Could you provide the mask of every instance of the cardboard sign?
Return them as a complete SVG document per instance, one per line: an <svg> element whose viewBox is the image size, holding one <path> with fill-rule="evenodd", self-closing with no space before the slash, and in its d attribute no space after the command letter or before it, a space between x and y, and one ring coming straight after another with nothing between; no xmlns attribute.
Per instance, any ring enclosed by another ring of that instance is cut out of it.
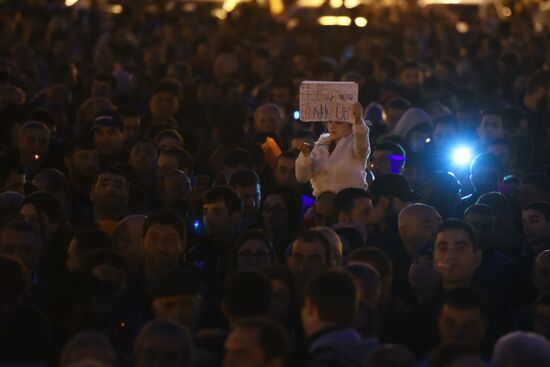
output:
<svg viewBox="0 0 550 367"><path fill-rule="evenodd" d="M354 82L336 82L314 81L303 81L300 86L300 119L305 122L318 121L343 121L353 123L354 119L352 110L352 106L358 101L358 85Z"/></svg>

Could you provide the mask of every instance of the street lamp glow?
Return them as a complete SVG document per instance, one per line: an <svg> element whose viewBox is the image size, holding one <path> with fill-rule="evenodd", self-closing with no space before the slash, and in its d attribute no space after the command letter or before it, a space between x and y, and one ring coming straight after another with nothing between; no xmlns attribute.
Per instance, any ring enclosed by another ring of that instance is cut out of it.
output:
<svg viewBox="0 0 550 367"><path fill-rule="evenodd" d="M364 17L356 17L354 20L355 25L358 27L364 27L368 24L368 20Z"/></svg>

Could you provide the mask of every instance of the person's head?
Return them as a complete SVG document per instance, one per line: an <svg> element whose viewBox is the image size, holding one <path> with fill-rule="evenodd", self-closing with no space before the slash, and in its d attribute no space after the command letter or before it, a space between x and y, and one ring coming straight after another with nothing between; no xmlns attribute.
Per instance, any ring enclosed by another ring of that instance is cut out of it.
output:
<svg viewBox="0 0 550 367"><path fill-rule="evenodd" d="M230 324L232 326L241 319L252 317L263 317L267 316L269 310L272 293L272 288L270 280L262 273L255 270L244 269L231 274L225 281L223 286L222 303L222 309Z"/></svg>
<svg viewBox="0 0 550 367"><path fill-rule="evenodd" d="M473 228L468 224L462 221L450 219L442 223L439 227L436 233L434 252L434 263L438 272L441 274L443 284L447 289L455 287L468 285L472 279L476 270L479 266L481 262L481 252L478 246L477 237Z"/></svg>
<svg viewBox="0 0 550 367"><path fill-rule="evenodd" d="M444 219L451 217L454 214L456 205L460 198L459 192L460 190L460 184L455 175L449 172L444 172L440 171L431 175L423 185L422 194L420 201L435 208Z"/></svg>
<svg viewBox="0 0 550 367"><path fill-rule="evenodd" d="M95 145L100 156L111 156L116 155L122 152L124 146L123 121L121 116L118 112L110 111L101 112L95 119L93 125L91 128Z"/></svg>
<svg viewBox="0 0 550 367"><path fill-rule="evenodd" d="M142 232L144 223L147 217L144 215L132 215L124 218L118 223L113 235L116 245L116 247L120 253L125 259L130 271L135 271L142 262L143 260L143 241Z"/></svg>
<svg viewBox="0 0 550 367"><path fill-rule="evenodd" d="M498 220L494 211L490 206L483 204L475 204L466 209L464 216L464 222L468 223L476 232L480 249L484 250L488 249L495 244L497 233L497 228Z"/></svg>
<svg viewBox="0 0 550 367"><path fill-rule="evenodd" d="M410 256L414 255L417 249L424 244L435 239L435 234L437 229L441 222L441 217L435 208L424 204L417 203L409 205L400 212L398 218L398 226L399 234Z"/></svg>
<svg viewBox="0 0 550 367"><path fill-rule="evenodd" d="M515 148L511 141L504 138L498 138L493 140L488 144L487 148L487 152L497 157L501 163L505 173L510 173L513 169L516 159Z"/></svg>
<svg viewBox="0 0 550 367"><path fill-rule="evenodd" d="M550 331L550 293L546 292L547 293L540 293L539 297L533 302L533 315L531 327L532 331L540 335L545 335L547 336Z"/></svg>
<svg viewBox="0 0 550 367"><path fill-rule="evenodd" d="M70 146L64 160L64 164L70 179L79 183L82 182L90 184L93 180L97 173L99 168L99 155L97 150L93 144L89 142L78 142Z"/></svg>
<svg viewBox="0 0 550 367"><path fill-rule="evenodd" d="M538 291L539 295L550 293L550 250L545 250L538 254L533 264L533 282Z"/></svg>
<svg viewBox="0 0 550 367"><path fill-rule="evenodd" d="M550 204L546 202L535 202L524 207L522 211L522 217L524 237L528 245L533 246L542 247L544 250L550 246Z"/></svg>
<svg viewBox="0 0 550 367"><path fill-rule="evenodd" d="M507 197L503 194L499 192L490 192L480 196L477 201L478 204L485 204L491 207L498 219L499 231L509 226L513 226L514 220L514 213L510 202Z"/></svg>
<svg viewBox="0 0 550 367"><path fill-rule="evenodd" d="M223 367L281 367L286 366L290 358L291 346L288 334L281 325L267 318L250 318L239 321L230 333L224 344L225 350Z"/></svg>
<svg viewBox="0 0 550 367"><path fill-rule="evenodd" d="M294 150L285 151L278 157L274 172L274 176L276 184L280 186L288 186L293 187L297 186L297 183L295 171L295 162L299 154L299 150L293 149Z"/></svg>
<svg viewBox="0 0 550 367"><path fill-rule="evenodd" d="M265 193L260 210L262 222L264 227L267 232L276 233L286 233L290 235L294 233L299 224L301 209L301 202L300 197L296 191L292 188L283 186L271 190Z"/></svg>
<svg viewBox="0 0 550 367"><path fill-rule="evenodd" d="M19 212L21 219L31 224L41 233L44 243L49 243L53 234L66 224L66 215L58 199L53 195L49 193L41 191L37 191L30 195L23 201Z"/></svg>
<svg viewBox="0 0 550 367"><path fill-rule="evenodd" d="M38 190L50 193L57 197L61 204L63 205L67 199L66 196L67 181L65 175L60 171L56 169L52 168L47 168L38 172L34 178L32 183Z"/></svg>
<svg viewBox="0 0 550 367"><path fill-rule="evenodd" d="M142 231L143 243L143 252L146 269L150 274L158 275L172 270L176 268L186 250L187 242L187 228L185 222L176 212L169 210L163 210L149 215L143 225Z"/></svg>
<svg viewBox="0 0 550 367"><path fill-rule="evenodd" d="M423 79L423 75L422 71L417 63L413 62L407 62L401 67L400 72L399 78L401 84L404 88L414 90L420 87L422 83Z"/></svg>
<svg viewBox="0 0 550 367"><path fill-rule="evenodd" d="M115 168L107 168L99 172L95 179L90 196L96 212L103 215L116 216L120 215L128 203L128 182L126 176L123 171Z"/></svg>
<svg viewBox="0 0 550 367"><path fill-rule="evenodd" d="M315 225L320 226L330 226L334 224L337 220L336 215L334 204L336 194L331 191L326 191L318 195L318 196L314 203Z"/></svg>
<svg viewBox="0 0 550 367"><path fill-rule="evenodd" d="M439 314L438 320L440 339L440 343L458 342L469 344L479 349L484 339L487 329L488 305L484 295L472 288L468 287L459 287L447 291L444 296L443 304Z"/></svg>
<svg viewBox="0 0 550 367"><path fill-rule="evenodd" d="M330 121L326 123L327 131L331 140L336 142L352 133L352 124L348 122L342 121Z"/></svg>
<svg viewBox="0 0 550 367"><path fill-rule="evenodd" d="M126 106L122 106L118 108L118 111L122 117L123 123L122 121L124 139L127 144L132 144L138 140L141 134L141 117L138 111L132 107Z"/></svg>
<svg viewBox="0 0 550 367"><path fill-rule="evenodd" d="M112 238L102 230L93 228L83 229L76 232L69 245L67 252L67 257L66 266L69 271L75 271L83 269L87 256L95 250L102 248L110 248L114 247Z"/></svg>
<svg viewBox="0 0 550 367"><path fill-rule="evenodd" d="M179 170L174 170L172 171L167 171L162 173L158 176L157 187L157 192L159 197L162 201L165 208L173 208L177 205L180 206L187 195L192 189L190 180L187 174Z"/></svg>
<svg viewBox="0 0 550 367"><path fill-rule="evenodd" d="M18 259L24 264L29 273L36 271L40 261L40 257L42 249L42 241L40 233L31 223L20 221L15 221L6 225L2 230L0 237L0 254L16 257Z"/></svg>
<svg viewBox="0 0 550 367"><path fill-rule="evenodd" d="M183 149L177 148L166 148L160 152L158 159L158 170L159 174L169 171L180 170L184 172L188 176L192 173L194 162L193 158L188 152Z"/></svg>
<svg viewBox="0 0 550 367"><path fill-rule="evenodd" d="M91 96L96 97L104 97L112 100L115 95L117 88L117 81L116 77L112 74L106 73L100 73L95 76L92 82L91 91Z"/></svg>
<svg viewBox="0 0 550 367"><path fill-rule="evenodd" d="M50 130L44 123L36 121L28 121L19 128L17 140L17 146L20 156L20 161L25 164L28 164L32 162L42 160L46 157L50 143Z"/></svg>
<svg viewBox="0 0 550 367"><path fill-rule="evenodd" d="M261 197L260 179L259 178L255 171L248 169L235 172L231 177L229 183L238 195L242 204L242 216L246 218L256 218L258 214L260 205Z"/></svg>
<svg viewBox="0 0 550 367"><path fill-rule="evenodd" d="M151 98L149 105L150 110L152 115L153 121L159 121L173 117L178 113L179 105L178 90L170 83L161 83Z"/></svg>
<svg viewBox="0 0 550 367"><path fill-rule="evenodd" d="M550 342L543 336L528 332L520 331L514 331L503 336L497 341L494 347L491 362L494 367L513 367L532 366L541 367L550 365Z"/></svg>
<svg viewBox="0 0 550 367"><path fill-rule="evenodd" d="M161 152L166 149L183 149L183 139L181 135L177 130L173 129L165 129L158 132L154 137L154 141L157 146L159 151Z"/></svg>
<svg viewBox="0 0 550 367"><path fill-rule="evenodd" d="M272 133L279 134L283 126L284 122L284 116L282 111L280 107L273 103L266 103L257 108L254 114L254 129L257 134L264 133Z"/></svg>
<svg viewBox="0 0 550 367"><path fill-rule="evenodd" d="M25 175L25 171L21 163L14 159L9 156L0 156L0 192L12 191L24 194Z"/></svg>
<svg viewBox="0 0 550 367"><path fill-rule="evenodd" d="M157 148L153 142L147 140L143 140L135 143L132 147L130 154L129 163L137 174L141 174L154 175L157 168L158 152Z"/></svg>
<svg viewBox="0 0 550 367"><path fill-rule="evenodd" d="M498 182L502 179L503 171L502 165L499 159L494 155L486 153L483 153L476 156L473 160L470 167L470 180L476 192L483 194L492 191L496 191Z"/></svg>
<svg viewBox="0 0 550 367"><path fill-rule="evenodd" d="M136 367L148 367L154 365L170 367L189 367L193 365L193 359L194 349L192 337L187 329L183 326L173 321L162 319L150 321L143 326L136 338L133 352L134 362Z"/></svg>
<svg viewBox="0 0 550 367"><path fill-rule="evenodd" d="M399 98L394 98L389 101L385 106L386 116L385 124L388 131L392 131L395 127L405 112L412 107L410 102L403 98L397 97Z"/></svg>
<svg viewBox="0 0 550 367"><path fill-rule="evenodd" d="M310 336L318 331L328 327L347 327L351 325L356 311L356 291L353 279L349 273L337 270L328 270L318 274L307 283L304 293L304 303L301 310L301 318L306 336Z"/></svg>
<svg viewBox="0 0 550 367"><path fill-rule="evenodd" d="M113 309L120 296L125 289L128 282L128 269L123 256L113 248L99 248L88 253L84 259L83 266L84 271L92 275L102 283L106 288L109 297L104 299L109 302L105 304L103 310Z"/></svg>
<svg viewBox="0 0 550 367"><path fill-rule="evenodd" d="M346 266L345 270L350 273L354 281L356 288L356 298L359 302L368 306L372 310L376 310L379 304L381 295L381 278L375 268L366 264L357 263Z"/></svg>
<svg viewBox="0 0 550 367"><path fill-rule="evenodd" d="M152 302L152 310L156 318L161 318L175 321L189 329L190 331L194 331L201 315L204 301L201 292L201 284L199 276L191 271L178 268L163 274L154 280L151 286Z"/></svg>
<svg viewBox="0 0 550 367"><path fill-rule="evenodd" d="M541 172L526 174L521 180L519 187L518 193L518 197L520 204L524 206L535 202L548 201L550 198L550 181L547 175Z"/></svg>
<svg viewBox="0 0 550 367"><path fill-rule="evenodd" d="M230 268L237 269L251 268L260 269L276 262L276 257L274 248L267 238L263 231L259 230L250 230L239 237L236 241L232 251L230 262Z"/></svg>
<svg viewBox="0 0 550 367"><path fill-rule="evenodd" d="M305 282L323 270L331 266L330 262L331 256L331 247L329 242L325 236L319 232L310 230L302 233L296 237L292 243L290 255L287 259L287 264L290 270L293 273L297 286L304 286Z"/></svg>
<svg viewBox="0 0 550 367"><path fill-rule="evenodd" d="M386 218L397 218L398 214L406 207L419 199L419 195L410 189L407 179L403 175L389 173L376 178L370 186L370 193L372 194L375 207L381 206L384 210Z"/></svg>
<svg viewBox="0 0 550 367"><path fill-rule="evenodd" d="M202 206L203 220L205 226L206 232L209 236L220 237L225 237L229 235L233 232L234 227L240 219L241 215L242 205L238 195L234 190L227 186L218 186L208 191L206 195Z"/></svg>
<svg viewBox="0 0 550 367"><path fill-rule="evenodd" d="M347 188L338 192L334 200L334 211L338 222L354 222L366 227L368 218L373 208L372 197L370 193L362 189L354 188Z"/></svg>
<svg viewBox="0 0 550 367"><path fill-rule="evenodd" d="M488 112L483 114L480 124L477 130L480 139L482 143L489 143L496 139L503 138L504 133L501 115L497 112Z"/></svg>
<svg viewBox="0 0 550 367"><path fill-rule="evenodd" d="M349 256L349 266L357 263L362 264L366 264L373 267L379 274L381 282L381 300L386 300L389 294L393 281L393 264L391 258L381 250L377 248L367 248L363 247L352 251Z"/></svg>
<svg viewBox="0 0 550 367"><path fill-rule="evenodd" d="M310 230L321 233L327 240L330 246L331 251L329 261L331 267L341 267L343 263L343 244L342 240L338 234L332 229L328 227L324 226L319 226L313 227Z"/></svg>
<svg viewBox="0 0 550 367"><path fill-rule="evenodd" d="M68 367L86 363L95 363L107 367L115 366L116 358L114 350L109 340L100 333L92 331L82 331L70 339L64 347L60 357L59 366L64 367Z"/></svg>
<svg viewBox="0 0 550 367"><path fill-rule="evenodd" d="M438 119L434 121L433 136L433 143L436 148L441 151L442 150L448 148L456 141L458 136L460 132L460 127L458 123L455 116L446 116Z"/></svg>

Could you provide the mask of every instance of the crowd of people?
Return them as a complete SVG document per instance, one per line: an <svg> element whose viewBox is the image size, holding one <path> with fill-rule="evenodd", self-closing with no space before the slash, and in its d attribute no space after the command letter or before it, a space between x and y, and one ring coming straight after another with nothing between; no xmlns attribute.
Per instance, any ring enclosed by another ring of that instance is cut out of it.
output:
<svg viewBox="0 0 550 367"><path fill-rule="evenodd" d="M547 30L534 31L527 2L518 2L507 19L471 20L467 30L456 28L456 13L411 5L370 10L368 27L323 27L309 23L286 25L257 3L244 3L222 21L201 7L190 11L176 2L137 2L114 15L97 7L79 10L55 1L0 2L0 142L0 366L165 366L236 367L335 366L399 367L550 366L550 36ZM304 123L298 119L299 85L304 80L357 82L360 100L353 108L354 123L338 121Z"/></svg>

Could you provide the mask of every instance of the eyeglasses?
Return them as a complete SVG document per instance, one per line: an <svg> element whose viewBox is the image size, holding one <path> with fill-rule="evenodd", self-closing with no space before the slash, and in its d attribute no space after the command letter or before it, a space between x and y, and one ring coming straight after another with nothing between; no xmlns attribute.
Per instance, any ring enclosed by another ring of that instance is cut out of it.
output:
<svg viewBox="0 0 550 367"><path fill-rule="evenodd" d="M260 251L254 253L248 250L238 251L238 258L240 262L248 265L251 264L265 264L269 263L271 255L266 251Z"/></svg>

